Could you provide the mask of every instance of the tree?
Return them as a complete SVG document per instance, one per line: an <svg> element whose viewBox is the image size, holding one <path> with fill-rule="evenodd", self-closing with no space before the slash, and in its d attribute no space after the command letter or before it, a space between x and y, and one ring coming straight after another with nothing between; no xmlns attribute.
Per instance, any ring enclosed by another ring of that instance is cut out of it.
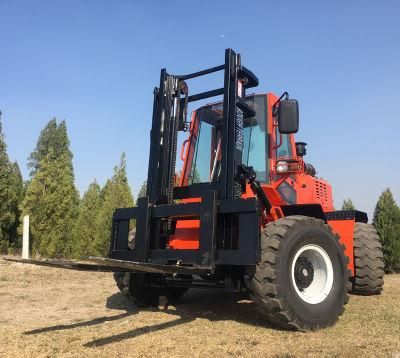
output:
<svg viewBox="0 0 400 358"><path fill-rule="evenodd" d="M351 199L350 198L348 199L344 199L343 201L341 210L348 211L352 211L356 210L356 209Z"/></svg>
<svg viewBox="0 0 400 358"><path fill-rule="evenodd" d="M2 134L2 125L0 121L0 251L5 253L8 249L9 244L8 241L7 229L11 220L9 209L9 192L8 194L9 186L8 182L10 171L10 164L8 156L6 150L6 145L3 132Z"/></svg>
<svg viewBox="0 0 400 358"><path fill-rule="evenodd" d="M96 253L95 246L97 231L95 224L101 208L102 206L102 202L100 194L101 189L98 183L94 180L89 186L80 203L78 218L73 233L73 245L72 252L74 258L82 258L97 254Z"/></svg>
<svg viewBox="0 0 400 358"><path fill-rule="evenodd" d="M128 182L126 172L126 165L125 154L123 153L120 161L120 165L115 167L113 176L106 183L101 192L102 206L96 221L97 234L95 244L95 255L105 256L108 253L110 240L112 221L112 217L113 213L116 208L132 207L134 203L133 197Z"/></svg>
<svg viewBox="0 0 400 358"><path fill-rule="evenodd" d="M388 272L400 271L400 210L395 201L389 188L387 188L380 196L375 208L373 220L373 223L379 235L383 248L385 266L385 270Z"/></svg>
<svg viewBox="0 0 400 358"><path fill-rule="evenodd" d="M48 123L42 131L40 135L34 151L30 155L28 159L28 166L31 170L30 175L33 176L40 167L40 163L51 151L55 159L64 154L71 160L71 167L72 165L72 154L69 149L70 142L68 138L66 124L63 120L58 126L57 123L56 118L54 118L48 122Z"/></svg>
<svg viewBox="0 0 400 358"><path fill-rule="evenodd" d="M51 257L70 257L72 253L72 233L78 213L79 197L74 184L74 177L72 161L72 154L69 149L69 141L64 120L58 126L54 118L47 125L41 133L36 148L29 158L29 165L32 169L31 177L22 206L24 215L30 215L30 228L33 253Z"/></svg>
<svg viewBox="0 0 400 358"><path fill-rule="evenodd" d="M14 247L18 246L17 237L17 230L20 214L19 207L23 194L23 186L22 177L17 162L11 163L7 153L7 148L4 135L2 131L1 112L0 113L0 252L6 253L10 247Z"/></svg>
<svg viewBox="0 0 400 358"><path fill-rule="evenodd" d="M147 181L145 181L143 182L138 194L138 198L145 197L147 192ZM136 206L137 204L137 199L136 201Z"/></svg>
<svg viewBox="0 0 400 358"><path fill-rule="evenodd" d="M16 248L21 246L21 242L18 238L18 229L20 221L21 213L21 205L24 195L24 185L21 172L18 163L14 162L15 163L11 163L10 178L10 183L9 187L11 196L10 209L13 218L12 222L10 226L9 237L10 248Z"/></svg>

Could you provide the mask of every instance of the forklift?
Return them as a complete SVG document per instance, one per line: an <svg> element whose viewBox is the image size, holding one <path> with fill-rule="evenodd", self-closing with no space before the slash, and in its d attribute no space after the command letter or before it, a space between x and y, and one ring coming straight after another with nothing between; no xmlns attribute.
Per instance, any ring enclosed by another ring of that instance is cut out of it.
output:
<svg viewBox="0 0 400 358"><path fill-rule="evenodd" d="M383 288L383 261L382 248L376 230L369 223L366 213L358 211L334 211L332 189L328 182L316 176L316 169L304 160L307 143L294 141L299 125L299 103L286 92L279 97L273 94L245 94L248 90L258 86L259 81L255 74L241 64L241 56L230 49L226 49L224 64L186 75L172 75L162 68L159 87L154 88L154 97L146 196L139 198L137 207L116 209L113 216L109 255L105 258L90 256L86 262L55 260L36 260L8 259L15 261L71 269L113 272L118 288L133 299L139 307L158 306L160 296L165 296L173 305L191 288L223 288L231 290L246 290L263 316L278 327L305 331L316 330L333 325L344 310L349 292L365 295L379 294ZM190 93L190 80L223 71L224 81L220 88L194 94ZM223 100L197 108L187 121L188 104L218 96ZM177 149L179 132L187 136L178 155ZM182 170L176 174L177 160L182 160Z"/></svg>

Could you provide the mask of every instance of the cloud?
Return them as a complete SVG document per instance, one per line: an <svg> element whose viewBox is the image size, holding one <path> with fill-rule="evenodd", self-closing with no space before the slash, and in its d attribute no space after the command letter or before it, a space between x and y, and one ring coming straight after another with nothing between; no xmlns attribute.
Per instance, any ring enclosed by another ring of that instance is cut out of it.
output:
<svg viewBox="0 0 400 358"><path fill-rule="evenodd" d="M225 38L225 34L220 34L219 37L221 38Z"/></svg>

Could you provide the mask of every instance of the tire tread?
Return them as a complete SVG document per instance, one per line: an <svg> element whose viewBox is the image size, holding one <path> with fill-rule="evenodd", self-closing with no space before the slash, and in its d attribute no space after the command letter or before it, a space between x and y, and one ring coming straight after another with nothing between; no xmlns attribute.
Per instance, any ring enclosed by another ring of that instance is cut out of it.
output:
<svg viewBox="0 0 400 358"><path fill-rule="evenodd" d="M277 260L282 243L287 237L288 232L298 225L312 224L325 228L339 241L338 235L334 234L330 226L321 220L304 216L290 216L268 224L265 228L261 240L261 262L257 264L256 272L248 284L251 296L257 305L258 310L262 313L274 324L285 329L293 330L293 329L305 331L318 329L333 325L337 321L337 317L312 326L307 321L302 321L288 305L283 298L279 297L279 272L276 266ZM343 295L343 305L347 303L349 298L345 289ZM351 271L346 269L346 282ZM344 252L345 248L343 244L339 244ZM346 266L349 261L346 255ZM344 307L339 314L343 313Z"/></svg>
<svg viewBox="0 0 400 358"><path fill-rule="evenodd" d="M382 246L375 228L369 224L357 222L354 229L354 259L355 275L352 280L352 293L363 295L373 295L380 294L383 289L384 281L384 266Z"/></svg>

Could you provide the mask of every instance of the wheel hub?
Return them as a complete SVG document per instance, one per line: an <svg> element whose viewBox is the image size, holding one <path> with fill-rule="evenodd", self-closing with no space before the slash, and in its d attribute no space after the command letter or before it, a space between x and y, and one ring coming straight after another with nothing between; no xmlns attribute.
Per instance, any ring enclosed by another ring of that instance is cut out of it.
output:
<svg viewBox="0 0 400 358"><path fill-rule="evenodd" d="M305 288L309 287L313 280L314 276L314 269L312 264L310 260L306 257L302 256L297 259L295 264L294 273L295 279L297 286L300 290L304 290Z"/></svg>
<svg viewBox="0 0 400 358"><path fill-rule="evenodd" d="M291 266L291 271L292 281L295 291L302 300L310 304L317 304L325 300L333 288L333 278L334 274L332 260L325 250L321 246L314 244L309 244L300 248L294 256Z"/></svg>

